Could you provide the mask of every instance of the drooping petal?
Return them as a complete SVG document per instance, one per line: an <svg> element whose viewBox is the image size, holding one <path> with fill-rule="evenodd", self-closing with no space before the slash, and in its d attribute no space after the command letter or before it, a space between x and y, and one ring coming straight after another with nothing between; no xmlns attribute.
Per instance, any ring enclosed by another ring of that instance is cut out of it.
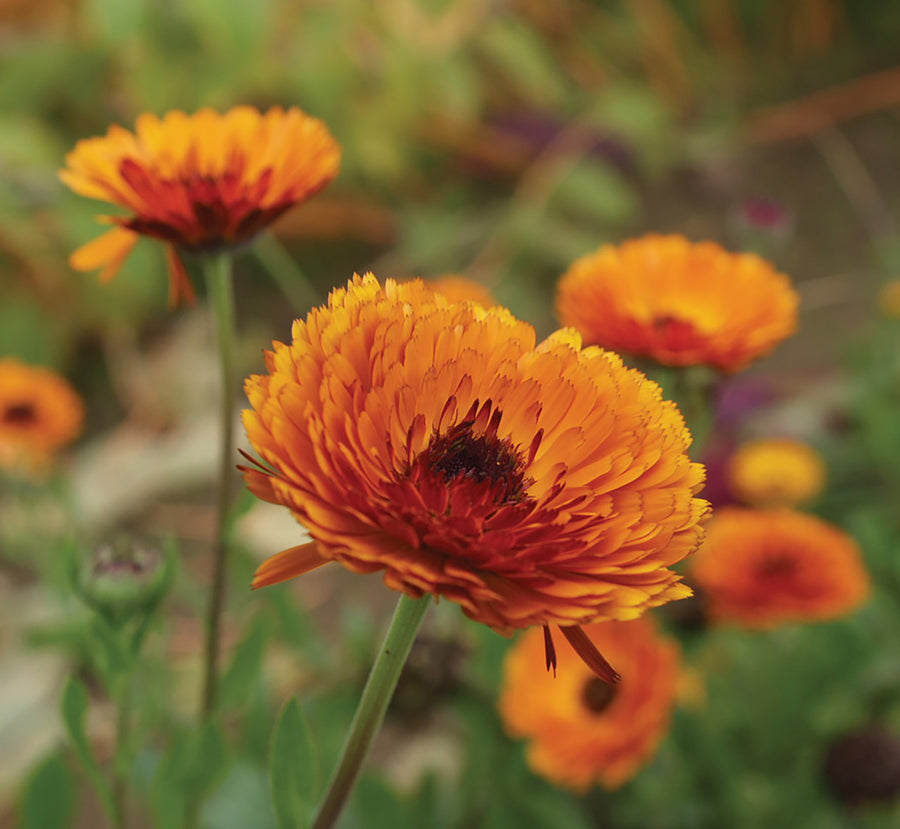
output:
<svg viewBox="0 0 900 829"><path fill-rule="evenodd" d="M321 555L316 542L309 543L287 549L269 558L258 567L254 575L251 585L253 589L273 585L306 573L330 561L330 559Z"/></svg>

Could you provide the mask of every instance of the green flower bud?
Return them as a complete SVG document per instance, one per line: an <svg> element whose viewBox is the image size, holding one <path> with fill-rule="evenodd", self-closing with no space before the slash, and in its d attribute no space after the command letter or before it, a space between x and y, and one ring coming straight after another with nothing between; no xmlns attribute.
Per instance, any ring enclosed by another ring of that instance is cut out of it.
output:
<svg viewBox="0 0 900 829"><path fill-rule="evenodd" d="M164 555L158 547L136 539L125 539L99 546L93 557L82 566L78 584L79 592L87 603L112 621L124 621L139 613L145 613L158 603L167 590L171 579L171 557Z"/></svg>

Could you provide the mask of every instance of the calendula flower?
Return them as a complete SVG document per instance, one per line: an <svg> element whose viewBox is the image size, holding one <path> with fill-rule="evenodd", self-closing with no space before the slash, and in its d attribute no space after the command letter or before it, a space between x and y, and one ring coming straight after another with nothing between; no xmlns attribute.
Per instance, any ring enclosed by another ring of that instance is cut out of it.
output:
<svg viewBox="0 0 900 829"><path fill-rule="evenodd" d="M9 356L0 360L0 467L11 469L40 466L50 460L55 452L74 440L81 433L84 417L83 401L66 380L50 369L29 365Z"/></svg>
<svg viewBox="0 0 900 829"><path fill-rule="evenodd" d="M101 221L116 227L76 251L69 260L73 268L84 271L102 268L101 279L108 280L116 274L141 234L166 242L171 306L194 297L194 291L177 251L207 252L245 243L291 207L309 198L336 177L341 151L323 123L292 106L286 111L276 106L263 114L249 106L238 106L223 114L203 108L191 116L176 110L160 118L147 113L138 117L134 133L114 124L104 136L81 140L66 158L66 167L58 175L74 192L125 208L131 215L101 217Z"/></svg>
<svg viewBox="0 0 900 829"><path fill-rule="evenodd" d="M618 667L623 679L614 686L602 682L583 665L574 663L556 676L532 670L534 661L539 658L544 645L539 630L528 630L507 653L504 663L503 681L498 706L505 728L511 736L529 740L525 757L533 771L559 785L582 793L596 783L613 790L632 778L652 758L667 731L679 684L679 650L673 639L659 635L650 617L626 622L601 622L587 626L584 630Z"/></svg>
<svg viewBox="0 0 900 829"><path fill-rule="evenodd" d="M332 292L328 304L294 323L292 344L277 343L266 355L267 374L249 377L245 386L252 408L243 414L248 438L267 466L243 471L249 487L260 498L287 506L316 541L277 555L260 566L253 585L273 584L334 559L361 574L382 571L388 587L415 597L433 593L459 603L470 617L504 633L534 625L557 625L602 675L615 676L577 626L600 619L631 619L650 607L690 594L668 567L691 553L699 542L706 503L694 497L703 482L703 468L688 459L689 434L675 405L663 400L658 386L599 348L582 349L577 332L563 329L536 346L534 329L502 308L450 302L420 282L381 284L369 273ZM547 626L547 661L553 664L553 649Z"/></svg>
<svg viewBox="0 0 900 829"><path fill-rule="evenodd" d="M475 301L487 307L495 305L496 301L488 288L482 284L464 276L452 274L447 274L426 282L429 287L445 296L452 302Z"/></svg>
<svg viewBox="0 0 900 829"><path fill-rule="evenodd" d="M726 372L736 372L792 334L796 330L798 297L788 278L754 254L731 254L713 242L692 243L680 236L650 235L615 246L607 245L573 263L561 279L557 293L557 314L562 323L577 328L587 342L674 366L708 365Z"/></svg>
<svg viewBox="0 0 900 829"><path fill-rule="evenodd" d="M762 439L742 444L730 458L728 472L729 487L736 497L746 505L758 507L793 506L813 498L821 492L825 484L826 468L821 456L809 445L799 441L787 439Z"/></svg>
<svg viewBox="0 0 900 829"><path fill-rule="evenodd" d="M784 623L832 619L848 614L864 602L870 592L869 579L856 542L840 529L816 517L787 509L754 510L727 506L717 511L708 528L707 538L693 560L691 576L706 596L710 616L715 620L733 623L752 628L768 628Z"/></svg>

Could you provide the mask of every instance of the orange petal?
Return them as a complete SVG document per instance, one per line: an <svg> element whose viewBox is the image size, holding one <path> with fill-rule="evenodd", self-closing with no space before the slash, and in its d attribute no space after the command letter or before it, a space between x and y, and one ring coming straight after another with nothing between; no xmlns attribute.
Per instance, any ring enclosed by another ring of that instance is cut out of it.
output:
<svg viewBox="0 0 900 829"><path fill-rule="evenodd" d="M105 283L113 278L136 243L139 237L137 233L122 227L115 227L75 251L69 258L69 263L72 268L79 271L90 271L103 267L100 278Z"/></svg>
<svg viewBox="0 0 900 829"><path fill-rule="evenodd" d="M326 563L331 560L319 554L317 542L313 541L306 544L290 548L276 554L262 563L256 571L251 584L253 589L276 584L297 576L301 575Z"/></svg>
<svg viewBox="0 0 900 829"><path fill-rule="evenodd" d="M172 310L177 306L182 298L186 304L192 304L195 300L195 293L187 271L174 245L167 245L165 251L169 280L169 288L168 309Z"/></svg>
<svg viewBox="0 0 900 829"><path fill-rule="evenodd" d="M560 630L578 655L591 670L601 679L610 684L614 684L620 681L621 677L605 659L580 626L560 626Z"/></svg>

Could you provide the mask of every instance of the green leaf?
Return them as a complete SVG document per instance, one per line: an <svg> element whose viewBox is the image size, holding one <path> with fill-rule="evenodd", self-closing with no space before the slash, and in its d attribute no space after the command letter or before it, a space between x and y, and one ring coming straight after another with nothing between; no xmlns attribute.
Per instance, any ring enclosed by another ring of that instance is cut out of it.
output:
<svg viewBox="0 0 900 829"><path fill-rule="evenodd" d="M186 815L225 772L230 761L227 744L221 727L216 721L207 721L197 730L188 734L179 736L162 760L153 783L153 802L158 826L176 829L185 825Z"/></svg>
<svg viewBox="0 0 900 829"><path fill-rule="evenodd" d="M66 829L69 825L69 817L73 809L75 800L75 785L69 767L58 754L54 754L38 766L27 783L22 797L20 817L22 829Z"/></svg>
<svg viewBox="0 0 900 829"><path fill-rule="evenodd" d="M296 698L292 698L284 707L277 721L272 735L269 764L272 797L280 828L285 829L295 829L306 825L316 793L316 752L300 706Z"/></svg>
<svg viewBox="0 0 900 829"><path fill-rule="evenodd" d="M637 216L639 205L634 189L619 172L604 162L585 157L561 180L551 202L576 215L598 222L622 224L632 220Z"/></svg>
<svg viewBox="0 0 900 829"><path fill-rule="evenodd" d="M70 677L63 692L61 711L65 726L74 751L78 759L108 814L113 814L113 802L110 788L94 755L85 731L84 723L88 705L88 695L83 683L73 677Z"/></svg>
<svg viewBox="0 0 900 829"><path fill-rule="evenodd" d="M264 616L257 616L245 637L236 648L229 666L221 680L217 706L219 710L225 710L241 708L249 702L260 675L264 652L270 629L268 618Z"/></svg>
<svg viewBox="0 0 900 829"><path fill-rule="evenodd" d="M65 687L62 699L62 715L71 743L80 762L87 769L99 773L100 769L90 747L84 728L84 720L87 712L88 698L86 689L80 681L71 676Z"/></svg>

